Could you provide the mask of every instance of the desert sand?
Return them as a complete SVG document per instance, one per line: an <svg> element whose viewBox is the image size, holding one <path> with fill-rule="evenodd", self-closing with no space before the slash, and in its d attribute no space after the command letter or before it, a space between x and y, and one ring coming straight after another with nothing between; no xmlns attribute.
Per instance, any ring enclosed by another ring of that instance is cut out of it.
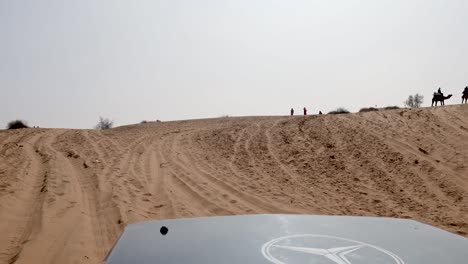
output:
<svg viewBox="0 0 468 264"><path fill-rule="evenodd" d="M126 224L150 220L222 215L282 213L375 216L410 218L468 237L468 104L435 108L403 109L340 115L261 117L230 117L211 119L139 124L102 131L63 129L23 129L12 131L0 130L0 263L100 263L116 240Z"/></svg>

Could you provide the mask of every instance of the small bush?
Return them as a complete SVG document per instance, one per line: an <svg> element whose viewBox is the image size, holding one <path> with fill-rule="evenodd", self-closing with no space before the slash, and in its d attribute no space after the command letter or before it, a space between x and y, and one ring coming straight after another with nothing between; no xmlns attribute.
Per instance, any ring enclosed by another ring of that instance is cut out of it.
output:
<svg viewBox="0 0 468 264"><path fill-rule="evenodd" d="M108 119L109 118L104 118L100 117L99 120L98 124L95 127L95 129L103 130L110 129L113 127L113 122Z"/></svg>
<svg viewBox="0 0 468 264"><path fill-rule="evenodd" d="M386 107L382 108L386 110L391 110L400 109L400 107L396 106L388 106Z"/></svg>
<svg viewBox="0 0 468 264"><path fill-rule="evenodd" d="M375 111L379 111L379 110L378 108L370 107L368 108L363 108L358 111L361 112L368 112Z"/></svg>
<svg viewBox="0 0 468 264"><path fill-rule="evenodd" d="M424 97L423 96L419 94L415 94L414 96L410 94L406 101L404 101L404 105L409 108L418 108L422 105Z"/></svg>
<svg viewBox="0 0 468 264"><path fill-rule="evenodd" d="M15 129L28 128L28 127L25 121L19 120L12 120L14 121L10 121L7 126L7 129Z"/></svg>
<svg viewBox="0 0 468 264"><path fill-rule="evenodd" d="M330 112L327 114L346 114L350 113L347 109L340 107L341 108L337 108L337 109Z"/></svg>

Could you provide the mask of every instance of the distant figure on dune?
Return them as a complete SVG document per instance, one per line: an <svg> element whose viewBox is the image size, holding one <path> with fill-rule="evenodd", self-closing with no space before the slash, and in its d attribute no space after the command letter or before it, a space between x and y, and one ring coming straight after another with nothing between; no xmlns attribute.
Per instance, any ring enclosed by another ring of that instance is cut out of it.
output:
<svg viewBox="0 0 468 264"><path fill-rule="evenodd" d="M452 97L452 94L450 94L447 96L443 96L443 94L441 93L434 93L433 95L432 102L431 106L434 106L434 102L435 102L435 106L437 106L437 103L440 102L441 102L441 105L444 106L444 100L446 100Z"/></svg>
<svg viewBox="0 0 468 264"><path fill-rule="evenodd" d="M291 108L290 113L291 116L295 115L294 114L294 110L295 109Z"/></svg>
<svg viewBox="0 0 468 264"><path fill-rule="evenodd" d="M468 86L466 87L465 88L463 92L462 99L462 103L467 103L468 97Z"/></svg>
<svg viewBox="0 0 468 264"><path fill-rule="evenodd" d="M441 87L439 87L437 93L441 95L443 95L443 93L441 91Z"/></svg>
<svg viewBox="0 0 468 264"><path fill-rule="evenodd" d="M323 112L319 111L319 115L322 115L322 113Z"/></svg>
<svg viewBox="0 0 468 264"><path fill-rule="evenodd" d="M307 111L306 107L303 108L304 114L305 117L307 115Z"/></svg>

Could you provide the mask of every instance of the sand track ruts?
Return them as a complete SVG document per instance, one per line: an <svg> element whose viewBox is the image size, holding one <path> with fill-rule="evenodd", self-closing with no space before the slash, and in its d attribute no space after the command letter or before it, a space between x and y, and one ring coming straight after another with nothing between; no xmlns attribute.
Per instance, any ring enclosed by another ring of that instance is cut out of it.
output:
<svg viewBox="0 0 468 264"><path fill-rule="evenodd" d="M468 237L468 106L449 106L445 107L410 110L406 109L333 116L328 115L301 117L244 117L153 123L121 127L106 131L53 129L26 129L14 131L0 131L0 254L0 263L100 263L126 224L149 220L204 216L267 213L289 213L380 216L412 218Z"/></svg>

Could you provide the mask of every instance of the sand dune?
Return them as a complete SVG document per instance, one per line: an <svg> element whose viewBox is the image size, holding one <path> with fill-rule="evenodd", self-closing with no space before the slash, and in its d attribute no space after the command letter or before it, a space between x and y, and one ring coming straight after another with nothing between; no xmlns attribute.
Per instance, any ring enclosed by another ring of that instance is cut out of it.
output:
<svg viewBox="0 0 468 264"><path fill-rule="evenodd" d="M301 117L244 117L141 124L104 131L57 129L29 129L0 132L0 263L100 263L126 224L146 220L221 215L265 213L290 213L379 216L412 218L468 237L468 105L408 110L394 110L333 116L328 115Z"/></svg>

